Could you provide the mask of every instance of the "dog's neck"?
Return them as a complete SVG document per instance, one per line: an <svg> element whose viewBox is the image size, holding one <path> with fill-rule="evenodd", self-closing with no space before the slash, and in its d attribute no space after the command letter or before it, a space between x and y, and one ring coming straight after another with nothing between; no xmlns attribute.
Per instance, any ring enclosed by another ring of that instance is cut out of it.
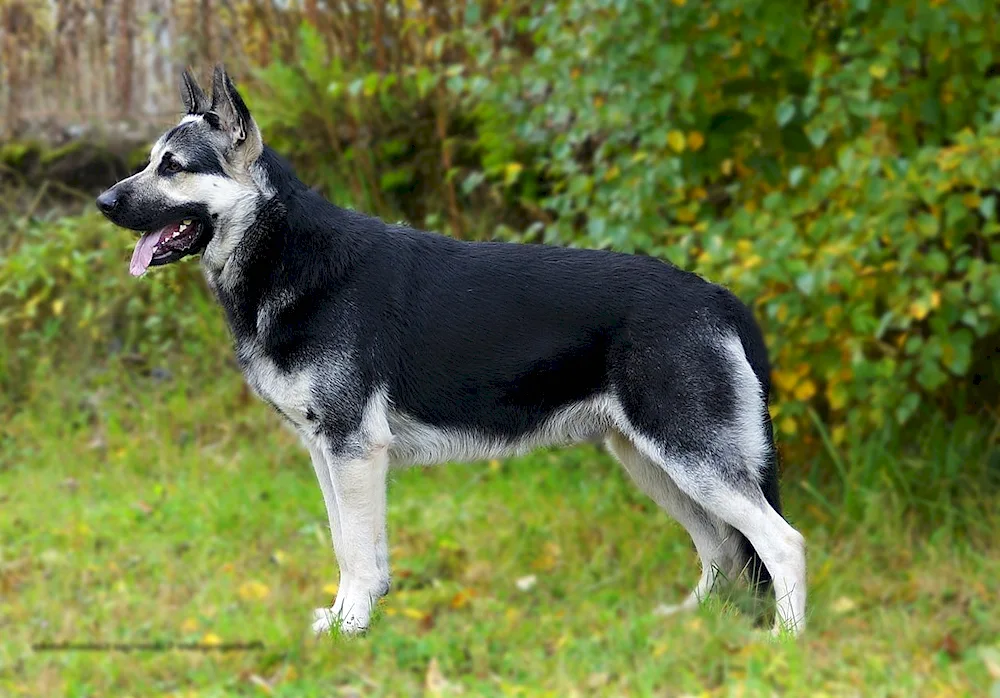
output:
<svg viewBox="0 0 1000 698"><path fill-rule="evenodd" d="M359 262L364 258L374 241L358 234L355 218L360 215L337 207L306 187L282 161L276 160L269 165L280 170L268 173L272 182L279 181L272 196L259 198L251 222L240 231L230 229L225 232L235 241L222 265L202 263L210 287L223 307L237 345L259 338L261 310L278 299L287 304L319 294L328 294L347 282Z"/></svg>

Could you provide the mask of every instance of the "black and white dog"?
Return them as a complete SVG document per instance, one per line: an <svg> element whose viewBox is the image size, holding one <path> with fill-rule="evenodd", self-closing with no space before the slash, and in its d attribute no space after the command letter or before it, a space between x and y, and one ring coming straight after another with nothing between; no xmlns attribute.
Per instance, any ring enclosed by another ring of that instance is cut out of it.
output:
<svg viewBox="0 0 1000 698"><path fill-rule="evenodd" d="M210 99L187 72L181 89L188 114L153 146L148 167L102 193L97 206L114 224L143 233L131 258L132 275L199 253L208 283L226 313L239 362L251 387L295 428L310 454L324 497L341 580L334 605L315 612L313 628L319 634L335 626L351 634L367 629L374 604L390 589L386 522L386 477L390 466L500 457L547 445L603 438L639 487L689 531L701 560L702 576L687 600L667 611L694 607L710 592L717 579L748 572L758 591L773 588L777 599L776 628L800 633L805 623L806 581L804 538L782 518L768 405L769 365L762 336L749 310L728 291L656 259L600 251L498 243L469 243L385 222L331 205L297 179L287 163L263 144L259 128L222 67L216 69Z"/></svg>

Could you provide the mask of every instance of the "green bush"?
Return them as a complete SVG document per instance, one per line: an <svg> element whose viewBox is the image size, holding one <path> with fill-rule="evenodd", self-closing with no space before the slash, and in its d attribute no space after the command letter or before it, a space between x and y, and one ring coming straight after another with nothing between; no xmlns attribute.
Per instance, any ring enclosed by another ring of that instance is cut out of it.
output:
<svg viewBox="0 0 1000 698"><path fill-rule="evenodd" d="M889 419L905 423L923 408L948 414L997 402L996 374L1000 356L988 359L1000 334L1000 237L996 212L1000 121L1000 85L992 59L1000 45L993 14L984 2L917 3L727 1L712 3L560 0L529 19L512 17L509 26L530 31L537 49L529 59L512 50L495 52L487 39L478 44L479 61L491 70L488 88L462 90L479 123L480 171L471 174L538 214L534 228L546 242L620 248L658 255L727 285L758 308L774 357L778 426L787 436L808 431L798 443L816 444L814 424L829 426L833 442L863 435Z"/></svg>
<svg viewBox="0 0 1000 698"><path fill-rule="evenodd" d="M20 220L7 223L9 229L0 253L0 390L7 404L0 403L0 411L29 396L37 379L68 363L75 371L88 364L105 367L115 357L146 367L185 367L193 363L215 368L222 357L227 357L225 328L194 264L179 264L157 271L153 279L135 279L128 275L128 260L135 241L132 234L115 228L95 214L78 217Z"/></svg>
<svg viewBox="0 0 1000 698"><path fill-rule="evenodd" d="M269 141L292 158L307 182L322 187L335 201L459 235L608 247L656 255L720 281L756 307L774 357L777 425L789 442L806 450L862 437L887 422L939 419L998 405L1000 322L1000 234L996 182L1000 173L1000 33L989 4L981 1L889 3L830 1L556 0L507 2L490 14L470 0L461 19L443 30L430 15L400 26L391 67L380 71L364 49L348 62L309 25L249 81L251 105ZM55 337L108 338L129 348L164 349L221 344L221 326L190 264L159 273L154 284L126 279L124 247L104 241L111 229L88 217L79 222L33 223L17 230L0 272L0 327L6 335L3 384L24 383L22 367Z"/></svg>

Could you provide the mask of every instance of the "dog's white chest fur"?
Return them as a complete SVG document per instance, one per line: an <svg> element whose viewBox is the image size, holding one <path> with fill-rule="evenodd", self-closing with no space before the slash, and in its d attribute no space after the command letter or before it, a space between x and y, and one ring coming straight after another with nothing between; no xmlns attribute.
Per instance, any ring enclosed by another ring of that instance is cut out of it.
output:
<svg viewBox="0 0 1000 698"><path fill-rule="evenodd" d="M314 396L312 371L307 369L294 372L284 372L270 358L255 353L243 358L241 362L247 382L256 394L279 410L284 416L297 425L302 426L308 423Z"/></svg>

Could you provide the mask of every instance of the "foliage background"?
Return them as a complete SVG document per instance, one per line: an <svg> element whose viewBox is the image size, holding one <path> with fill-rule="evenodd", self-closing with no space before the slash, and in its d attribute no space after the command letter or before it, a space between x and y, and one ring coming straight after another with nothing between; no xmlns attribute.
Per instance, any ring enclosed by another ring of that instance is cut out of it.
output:
<svg viewBox="0 0 1000 698"><path fill-rule="evenodd" d="M177 265L136 283L124 274L131 241L79 207L141 159L144 145L176 117L174 77L185 63L207 75L212 61L223 59L238 79L269 143L292 158L302 178L338 203L464 238L607 247L656 256L725 284L753 306L763 325L774 363L774 403L786 485L803 494L814 537L836 531L865 539L864 525L890 518L927 536L980 538L996 517L1000 391L1000 188L1000 16L993 0L810 0L573 0L302 2L6 0L0 4L0 205L7 224L0 236L0 419L11 420L0 472L43 457L41 412L56 404L71 412L90 399L52 401L54 382L70 376L83 395L124 392L122 380L204 386L235 380L222 321L193 264ZM237 402L210 406L236 414L248 404L244 392ZM95 417L81 417L80 429L93 428Z"/></svg>

